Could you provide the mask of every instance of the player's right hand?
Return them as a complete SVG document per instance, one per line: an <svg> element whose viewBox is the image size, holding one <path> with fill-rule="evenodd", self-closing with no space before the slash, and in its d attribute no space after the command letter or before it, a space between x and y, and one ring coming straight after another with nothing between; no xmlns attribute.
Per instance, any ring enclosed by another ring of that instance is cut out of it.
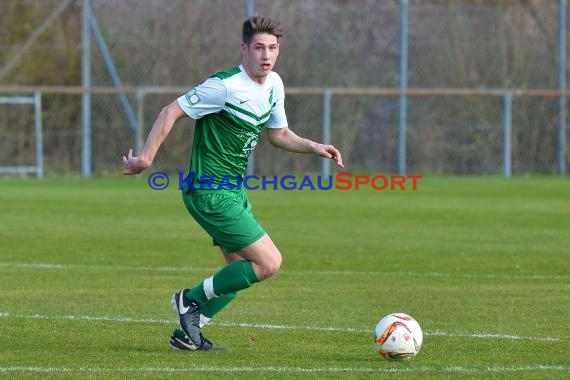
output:
<svg viewBox="0 0 570 380"><path fill-rule="evenodd" d="M138 174L142 172L150 166L150 164L140 157L133 156L133 151L131 148L127 156L123 155L122 160L123 158L123 168L122 175L129 175Z"/></svg>

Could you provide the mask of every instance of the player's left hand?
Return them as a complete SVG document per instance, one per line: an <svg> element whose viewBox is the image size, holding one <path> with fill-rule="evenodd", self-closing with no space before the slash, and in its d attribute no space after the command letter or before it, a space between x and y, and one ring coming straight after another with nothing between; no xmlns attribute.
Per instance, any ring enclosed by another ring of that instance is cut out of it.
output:
<svg viewBox="0 0 570 380"><path fill-rule="evenodd" d="M318 154L323 157L328 158L335 160L335 161L339 167L344 167L341 154L339 150L332 145L327 145L321 144L317 153Z"/></svg>

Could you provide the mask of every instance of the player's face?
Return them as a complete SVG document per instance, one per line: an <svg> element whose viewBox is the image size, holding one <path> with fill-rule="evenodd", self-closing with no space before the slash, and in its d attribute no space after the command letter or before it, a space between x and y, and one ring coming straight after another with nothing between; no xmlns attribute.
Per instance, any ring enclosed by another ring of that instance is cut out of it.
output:
<svg viewBox="0 0 570 380"><path fill-rule="evenodd" d="M244 57L243 61L243 65L246 71L251 78L258 83L263 83L266 77L271 71L276 61L279 51L279 45L277 37L271 34L265 33L256 33L249 44L242 43L241 50Z"/></svg>

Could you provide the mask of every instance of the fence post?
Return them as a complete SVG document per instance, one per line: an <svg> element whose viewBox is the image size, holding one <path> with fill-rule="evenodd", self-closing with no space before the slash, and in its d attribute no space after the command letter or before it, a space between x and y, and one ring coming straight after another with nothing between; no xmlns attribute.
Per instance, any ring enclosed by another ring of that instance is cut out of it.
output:
<svg viewBox="0 0 570 380"><path fill-rule="evenodd" d="M512 93L504 94L504 136L503 143L504 163L503 174L505 178L511 178L511 141L512 119Z"/></svg>
<svg viewBox="0 0 570 380"><path fill-rule="evenodd" d="M323 119L322 136L323 144L331 144L331 111L332 89L326 89L323 93ZM322 158L322 164L321 175L325 178L330 175L330 159Z"/></svg>
<svg viewBox="0 0 570 380"><path fill-rule="evenodd" d="M36 160L36 173L38 178L42 179L44 174L43 155L43 135L42 118L41 111L42 107L41 94L40 92L35 92L34 96L35 128Z"/></svg>
<svg viewBox="0 0 570 380"><path fill-rule="evenodd" d="M567 13L566 0L559 0L559 7L559 89L562 91L566 90L566 19ZM564 176L566 171L566 96L562 94L559 98L559 131L558 135L559 143L558 166L560 175Z"/></svg>
<svg viewBox="0 0 570 380"><path fill-rule="evenodd" d="M402 90L406 89L408 85L407 81L408 59L408 0L401 0L400 7L400 27L401 43L400 50L401 54L400 59L400 89ZM399 98L399 146L398 171L400 175L406 175L407 168L406 167L407 151L406 153L407 137L407 95L401 94Z"/></svg>
<svg viewBox="0 0 570 380"><path fill-rule="evenodd" d="M94 34L95 40L103 57L103 59L113 83L116 88L122 88L123 85L104 37L101 31L96 16L91 13L89 14L91 28ZM128 122L133 130L137 130L137 121L128 98L124 91L119 92L119 98L125 112Z"/></svg>
<svg viewBox="0 0 570 380"><path fill-rule="evenodd" d="M140 155L142 151L144 142L144 102L145 92L141 90L136 91L137 113L137 122L135 125L136 129L135 134L135 143L136 155Z"/></svg>
<svg viewBox="0 0 570 380"><path fill-rule="evenodd" d="M90 123L91 115L91 96L89 92L90 86L90 26L90 0L83 0L82 41L82 85L83 89L82 98L82 176L88 178L91 174L91 127Z"/></svg>

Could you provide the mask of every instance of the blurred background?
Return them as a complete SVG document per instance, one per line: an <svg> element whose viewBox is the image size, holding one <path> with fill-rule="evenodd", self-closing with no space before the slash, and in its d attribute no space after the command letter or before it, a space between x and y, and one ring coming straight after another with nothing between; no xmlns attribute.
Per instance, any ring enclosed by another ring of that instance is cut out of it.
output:
<svg viewBox="0 0 570 380"><path fill-rule="evenodd" d="M290 0L0 0L0 166L3 172L24 175L109 175L121 172L121 156L131 148L140 148L161 108L214 73L240 63L241 23L250 14L266 15L278 19L285 29L276 71L282 76L287 90L286 107L291 128L304 137L331 142L341 149L349 171L436 175L525 174L565 174L568 161L566 114L566 0ZM249 169L257 174L334 172L317 157L282 154L262 139ZM194 121L180 120L158 155L153 169L174 172L188 169Z"/></svg>

